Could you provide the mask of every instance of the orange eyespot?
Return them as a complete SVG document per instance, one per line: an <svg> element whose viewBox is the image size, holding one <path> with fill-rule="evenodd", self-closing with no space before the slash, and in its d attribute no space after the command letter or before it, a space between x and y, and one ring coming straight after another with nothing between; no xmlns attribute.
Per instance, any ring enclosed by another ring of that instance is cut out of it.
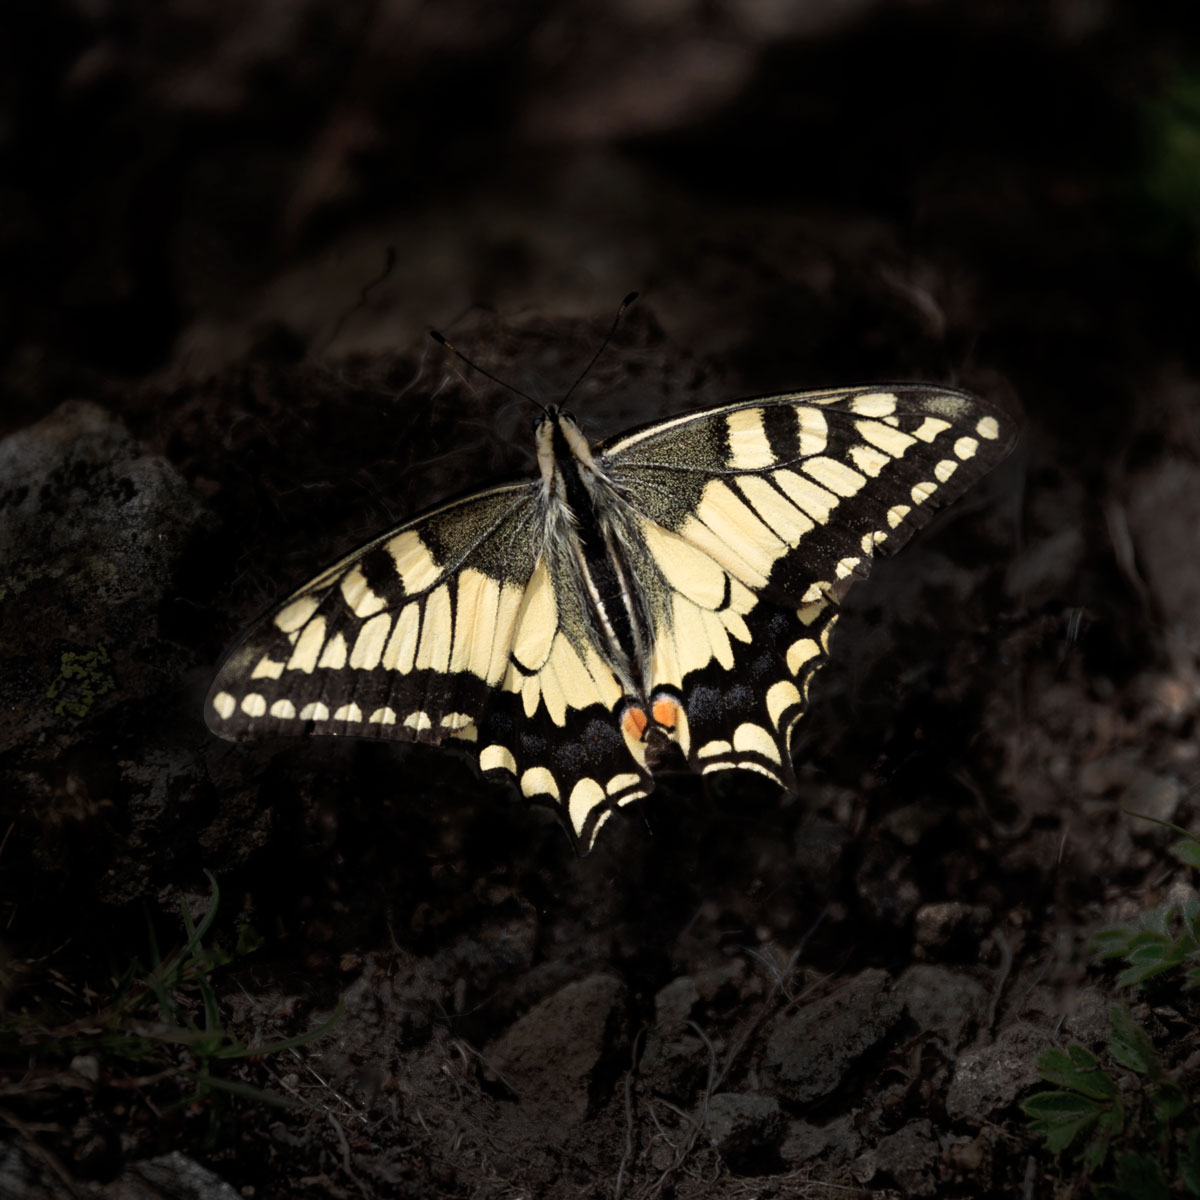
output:
<svg viewBox="0 0 1200 1200"><path fill-rule="evenodd" d="M657 724L668 730L673 730L678 723L680 712L680 705L676 698L664 695L660 695L654 698L652 706L653 718Z"/></svg>
<svg viewBox="0 0 1200 1200"><path fill-rule="evenodd" d="M649 722L644 710L636 706L629 706L621 716L622 729L627 739L634 741L641 741L644 737Z"/></svg>

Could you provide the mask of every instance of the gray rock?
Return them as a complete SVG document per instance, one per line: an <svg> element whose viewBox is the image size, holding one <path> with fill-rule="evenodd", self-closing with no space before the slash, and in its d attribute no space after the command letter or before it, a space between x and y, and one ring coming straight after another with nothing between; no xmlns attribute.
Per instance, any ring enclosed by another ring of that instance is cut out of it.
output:
<svg viewBox="0 0 1200 1200"><path fill-rule="evenodd" d="M655 1024L663 1035L677 1034L684 1029L700 996L696 981L688 976L682 976L673 980L657 993L655 999Z"/></svg>
<svg viewBox="0 0 1200 1200"><path fill-rule="evenodd" d="M160 1157L132 1164L123 1171L120 1176L102 1190L103 1200L241 1200L240 1194L226 1182L209 1170L180 1152L175 1151Z"/></svg>
<svg viewBox="0 0 1200 1200"><path fill-rule="evenodd" d="M838 1167L848 1163L860 1151L861 1139L853 1125L853 1115L845 1114L821 1126L802 1121L791 1121L779 1149L780 1157L792 1167L818 1160L829 1166Z"/></svg>
<svg viewBox="0 0 1200 1200"><path fill-rule="evenodd" d="M1069 590L1070 581L1077 575L1085 550L1085 543L1081 530L1073 523L1068 523L1051 535L1032 540L1012 561L1006 573L1005 582L1006 592L1032 608L1051 601Z"/></svg>
<svg viewBox="0 0 1200 1200"><path fill-rule="evenodd" d="M971 1035L987 1011L989 999L987 991L981 983L963 971L931 964L915 964L904 971L897 981L895 991L907 1013L923 1032L928 1031L937 1034L951 1052L957 1051Z"/></svg>
<svg viewBox="0 0 1200 1200"><path fill-rule="evenodd" d="M1051 1042L1045 1031L1026 1024L1017 1024L1004 1029L992 1043L966 1051L959 1056L946 1098L946 1112L952 1119L982 1121L1008 1107L1024 1089L1038 1082L1037 1058Z"/></svg>
<svg viewBox="0 0 1200 1200"><path fill-rule="evenodd" d="M146 695L175 676L181 664L176 650L157 636L158 612L175 558L203 516L202 507L171 463L143 449L116 419L96 405L70 401L33 426L14 433L0 443L0 595L6 627L23 631L20 639L10 639L0 657L0 708L6 715L0 734L0 750L16 745L43 728L67 726L125 698Z"/></svg>
<svg viewBox="0 0 1200 1200"><path fill-rule="evenodd" d="M23 1200L76 1200L77 1192L52 1172L43 1159L27 1151L24 1146L14 1141L8 1142L0 1141L0 1197L19 1197ZM6 1129L6 1137L11 1133Z"/></svg>
<svg viewBox="0 0 1200 1200"><path fill-rule="evenodd" d="M1111 1031L1110 1008L1112 997L1097 987L1084 987L1062 998L1061 1005L1063 1012L1063 1040L1073 1040L1094 1048L1098 1047L1107 1041Z"/></svg>
<svg viewBox="0 0 1200 1200"><path fill-rule="evenodd" d="M688 1103L703 1084L709 1072L711 1057L710 1050L698 1036L687 1034L665 1039L655 1029L647 1035L638 1073L649 1088L656 1093L680 1103Z"/></svg>
<svg viewBox="0 0 1200 1200"><path fill-rule="evenodd" d="M940 1156L940 1149L934 1136L931 1122L926 1118L909 1123L894 1133L881 1139L874 1149L873 1158L876 1171L886 1173L905 1196L930 1196L936 1194L937 1186L936 1164Z"/></svg>
<svg viewBox="0 0 1200 1200"><path fill-rule="evenodd" d="M1127 521L1139 569L1143 572L1150 591L1168 623L1179 625L1193 645L1199 639L1200 585L1194 567L1196 532L1200 519L1200 467L1184 457L1176 455L1163 458L1131 480L1128 492Z"/></svg>
<svg viewBox="0 0 1200 1200"><path fill-rule="evenodd" d="M764 1072L790 1101L801 1104L827 1095L836 1089L850 1065L885 1036L901 1015L901 1002L894 992L888 973L880 969L866 970L831 995L775 1022L767 1040L763 1063Z"/></svg>
<svg viewBox="0 0 1200 1200"><path fill-rule="evenodd" d="M608 974L595 974L561 988L521 1017L485 1052L485 1059L517 1093L522 1105L546 1115L553 1113L552 1125L565 1130L581 1123L588 1117L590 1083L596 1067L624 1032L625 984Z"/></svg>
<svg viewBox="0 0 1200 1200"><path fill-rule="evenodd" d="M914 919L914 939L917 946L925 951L934 951L949 945L958 935L979 937L990 921L990 912L985 906L972 906L956 901L943 901L923 905L916 911Z"/></svg>
<svg viewBox="0 0 1200 1200"><path fill-rule="evenodd" d="M783 1118L778 1101L774 1097L748 1093L716 1093L710 1099L708 1105L708 1131L713 1142L722 1155L734 1155L774 1143L779 1137L783 1128Z"/></svg>

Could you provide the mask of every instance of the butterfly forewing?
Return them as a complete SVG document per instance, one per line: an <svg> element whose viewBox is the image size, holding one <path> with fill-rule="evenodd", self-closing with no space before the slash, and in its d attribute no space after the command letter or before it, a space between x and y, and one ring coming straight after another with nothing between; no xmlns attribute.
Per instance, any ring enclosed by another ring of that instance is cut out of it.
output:
<svg viewBox="0 0 1200 1200"><path fill-rule="evenodd" d="M620 653L586 586L576 519L541 481L492 489L440 507L385 534L318 576L259 622L222 668L209 696L205 717L214 732L231 739L277 733L337 734L414 741L472 743L484 773L511 777L525 796L554 804L585 849L614 808L651 791L655 741L674 739L695 771L749 768L795 788L789 745L814 673L826 660L839 600L879 553L889 553L1008 453L1016 431L1002 411L961 392L906 385L771 396L660 421L609 440L595 450L594 522L610 549L622 597L601 597L601 605L625 604L641 661Z"/></svg>
<svg viewBox="0 0 1200 1200"><path fill-rule="evenodd" d="M664 685L679 691L682 715L674 737L697 772L746 767L793 787L790 745L795 724L807 706L810 679L826 660L838 602L852 583L868 575L873 555L894 552L943 505L953 500L1010 452L1014 434L1003 414L972 395L949 390L907 385L765 397L661 422L613 439L599 449L600 459L621 496L645 518L641 529L673 593L673 603L659 606L649 691ZM705 611L698 594L719 575L727 580L723 610Z"/></svg>
<svg viewBox="0 0 1200 1200"><path fill-rule="evenodd" d="M509 666L508 653L536 562L538 511L533 484L494 489L448 505L390 531L325 571L260 621L225 663L210 692L205 714L212 731L233 739L277 733L340 734L436 742L448 737L472 740L490 692L502 683Z"/></svg>

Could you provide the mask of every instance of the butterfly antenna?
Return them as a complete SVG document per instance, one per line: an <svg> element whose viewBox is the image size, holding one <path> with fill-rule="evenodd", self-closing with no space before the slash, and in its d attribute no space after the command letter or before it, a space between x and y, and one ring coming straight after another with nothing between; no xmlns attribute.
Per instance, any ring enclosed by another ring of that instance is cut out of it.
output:
<svg viewBox="0 0 1200 1200"><path fill-rule="evenodd" d="M608 333L588 364L568 390L560 403L560 407L566 403L570 396L592 369L609 344L617 329L626 311L638 299L638 293L634 291L629 293L622 301Z"/></svg>
<svg viewBox="0 0 1200 1200"><path fill-rule="evenodd" d="M502 387L527 400L546 413L546 406L513 385L503 380L480 366L460 351L443 335L439 331L430 329L428 334L435 342L444 347L468 366L485 377Z"/></svg>

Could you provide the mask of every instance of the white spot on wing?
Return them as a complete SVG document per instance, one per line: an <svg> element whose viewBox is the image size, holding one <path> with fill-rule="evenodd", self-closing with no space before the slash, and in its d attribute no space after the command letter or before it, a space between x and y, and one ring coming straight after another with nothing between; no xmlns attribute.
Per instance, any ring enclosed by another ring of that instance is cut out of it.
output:
<svg viewBox="0 0 1200 1200"><path fill-rule="evenodd" d="M612 796L617 793L639 785L641 781L641 777L633 773L620 773L610 779L605 790L608 796Z"/></svg>
<svg viewBox="0 0 1200 1200"><path fill-rule="evenodd" d="M796 409L799 425L799 455L805 457L823 453L827 445L828 425L825 415L818 409L802 406Z"/></svg>
<svg viewBox="0 0 1200 1200"><path fill-rule="evenodd" d="M448 586L443 585L432 592L425 601L419 648L416 655L415 663L416 669L429 669L440 672L447 669L453 636L451 600Z"/></svg>
<svg viewBox="0 0 1200 1200"><path fill-rule="evenodd" d="M456 597L456 616L452 651L449 662L449 670L453 672L468 671L482 679L486 679L496 634L497 613L500 599L500 583L489 575L469 567L458 575Z"/></svg>
<svg viewBox="0 0 1200 1200"><path fill-rule="evenodd" d="M820 646L813 638L804 638L798 640L791 645L787 651L786 664L790 672L794 675L798 675L805 664L820 653Z"/></svg>
<svg viewBox="0 0 1200 1200"><path fill-rule="evenodd" d="M765 697L768 712L773 723L778 727L785 712L789 709L799 704L801 700L800 692L790 680L780 680L771 686L768 690Z"/></svg>
<svg viewBox="0 0 1200 1200"><path fill-rule="evenodd" d="M849 406L852 411L866 417L879 418L889 416L894 412L896 405L896 396L892 393L870 393L854 397L850 402Z"/></svg>
<svg viewBox="0 0 1200 1200"><path fill-rule="evenodd" d="M856 443L849 448L849 456L860 472L871 478L877 477L881 470L892 461L891 457L878 449L865 443Z"/></svg>
<svg viewBox="0 0 1200 1200"><path fill-rule="evenodd" d="M520 788L523 795L529 797L544 794L548 794L556 801L560 800L560 792L557 783L548 768L540 766L527 769L522 775L520 781Z"/></svg>
<svg viewBox="0 0 1200 1200"><path fill-rule="evenodd" d="M722 480L712 480L705 486L695 517L690 519L681 531L684 537L697 543L730 572L747 584L760 587L765 585L774 561L784 552L785 544L758 518L750 507ZM707 527L708 535L697 524Z"/></svg>
<svg viewBox="0 0 1200 1200"><path fill-rule="evenodd" d="M386 545L386 550L391 554L405 591L411 595L425 590L434 584L441 575L442 571L415 530L406 530L390 540Z"/></svg>
<svg viewBox="0 0 1200 1200"><path fill-rule="evenodd" d="M594 779L587 777L581 779L573 786L568 802L568 816L577 834L581 833L586 820L592 809L605 800L605 796L602 786Z"/></svg>
<svg viewBox="0 0 1200 1200"><path fill-rule="evenodd" d="M730 446L729 467L736 470L758 470L772 465L775 459L766 434L763 421L763 410L759 408L746 408L731 412L726 418L726 428Z"/></svg>
<svg viewBox="0 0 1200 1200"><path fill-rule="evenodd" d="M491 770L502 769L516 776L516 761L511 751L506 747L497 744L493 744L481 749L479 756L480 770L486 772Z"/></svg>
<svg viewBox="0 0 1200 1200"><path fill-rule="evenodd" d="M646 520L640 523L640 529L659 569L671 587L695 603L709 609L716 609L723 599L726 585L726 571L711 556L680 536L671 532L654 522Z"/></svg>
<svg viewBox="0 0 1200 1200"><path fill-rule="evenodd" d="M359 633L349 658L349 665L354 669L373 670L377 668L382 658L392 623L392 619L390 613L381 613L366 621Z"/></svg>
<svg viewBox="0 0 1200 1200"><path fill-rule="evenodd" d="M939 434L951 428L950 423L939 418L927 417L917 429L913 430L913 436L927 443L931 443Z"/></svg>
<svg viewBox="0 0 1200 1200"><path fill-rule="evenodd" d="M275 701L271 706L269 712L270 716L277 719L287 720L294 719L296 715L296 710L292 701L286 698L282 698Z"/></svg>
<svg viewBox="0 0 1200 1200"><path fill-rule="evenodd" d="M895 458L901 457L914 443L914 438L885 423L878 421L865 419L856 422L856 430L864 440Z"/></svg>
<svg viewBox="0 0 1200 1200"><path fill-rule="evenodd" d="M793 548L798 545L803 536L814 528L813 521L787 499L766 479L759 476L748 476L737 480L737 486L749 502L759 517L768 524L777 536Z"/></svg>
<svg viewBox="0 0 1200 1200"><path fill-rule="evenodd" d="M779 470L773 474L773 479L789 498L818 524L824 524L828 522L831 512L839 502L839 497L796 472L789 470Z"/></svg>
<svg viewBox="0 0 1200 1200"><path fill-rule="evenodd" d="M306 624L316 611L318 606L318 600L311 596L303 596L288 604L275 615L273 622L277 628L286 633L296 632Z"/></svg>
<svg viewBox="0 0 1200 1200"><path fill-rule="evenodd" d="M536 671L541 668L549 654L558 622L557 604L547 564L543 558L538 564L524 593L516 623L516 631L512 646L512 655L527 671Z"/></svg>
<svg viewBox="0 0 1200 1200"><path fill-rule="evenodd" d="M345 639L341 632L337 632L327 642L318 664L320 668L339 670L345 667L347 659L347 647Z"/></svg>
<svg viewBox="0 0 1200 1200"><path fill-rule="evenodd" d="M385 605L385 600L371 589L359 565L354 565L341 580L340 588L346 604L357 617L366 619L381 611Z"/></svg>
<svg viewBox="0 0 1200 1200"><path fill-rule="evenodd" d="M236 698L227 692L219 692L212 698L212 706L222 720L228 720L236 710L237 706Z"/></svg>
<svg viewBox="0 0 1200 1200"><path fill-rule="evenodd" d="M310 674L316 666L317 659L325 639L326 625L324 617L316 617L305 626L296 643L286 668Z"/></svg>
<svg viewBox="0 0 1200 1200"><path fill-rule="evenodd" d="M733 737L733 749L739 753L753 753L776 763L780 762L778 747L774 738L764 727L751 722L744 722L735 729Z"/></svg>
<svg viewBox="0 0 1200 1200"><path fill-rule="evenodd" d="M243 713L252 718L258 718L266 715L267 707L265 697L258 693L249 693L243 698L240 706Z"/></svg>
<svg viewBox="0 0 1200 1200"><path fill-rule="evenodd" d="M382 665L384 669L405 673L409 672L412 668L415 657L420 623L420 607L416 602L402 609L393 629L383 654Z"/></svg>
<svg viewBox="0 0 1200 1200"><path fill-rule="evenodd" d="M819 457L805 460L801 469L818 483L842 497L854 496L866 482L865 477L844 464L828 457Z"/></svg>

